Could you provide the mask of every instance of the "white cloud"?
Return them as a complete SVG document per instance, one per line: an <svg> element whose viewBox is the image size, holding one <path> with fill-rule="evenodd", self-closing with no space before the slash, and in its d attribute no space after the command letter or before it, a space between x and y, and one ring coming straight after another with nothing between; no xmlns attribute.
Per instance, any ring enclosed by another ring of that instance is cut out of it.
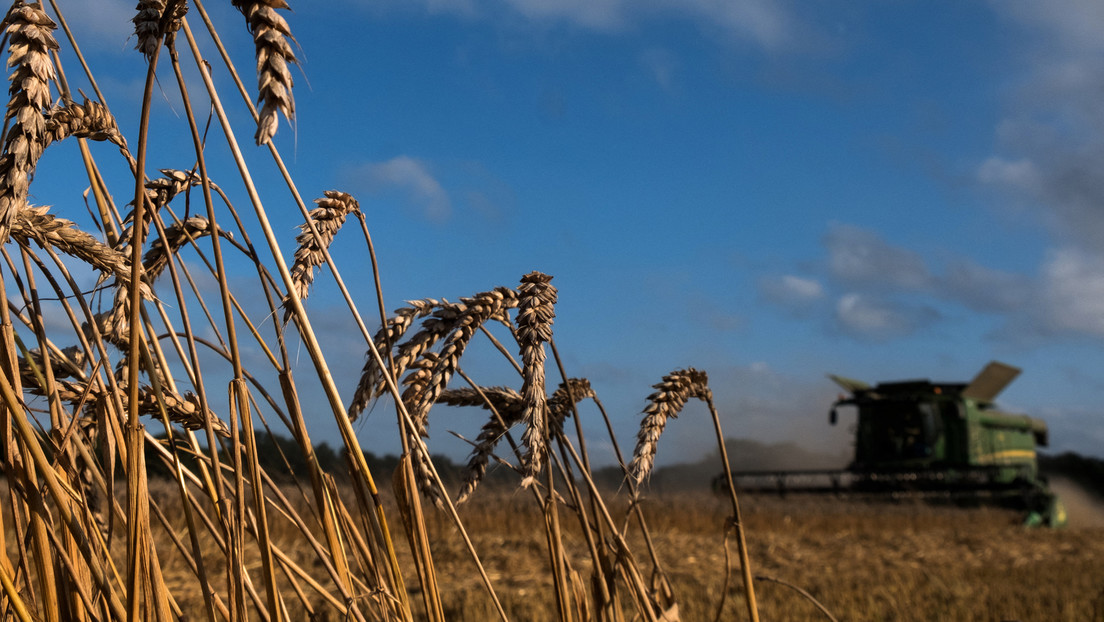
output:
<svg viewBox="0 0 1104 622"><path fill-rule="evenodd" d="M923 289L929 285L931 277L920 255L907 250L889 245L875 233L849 225L834 225L825 237L825 242L829 255L829 269L834 277L855 285L874 286L885 286L907 290Z"/></svg>
<svg viewBox="0 0 1104 622"><path fill-rule="evenodd" d="M1035 165L1029 160L1025 158L1010 160L994 156L987 159L978 167L977 176L978 180L985 184L1003 186L1013 189L1036 190L1039 184L1039 173Z"/></svg>
<svg viewBox="0 0 1104 622"><path fill-rule="evenodd" d="M736 41L747 42L767 51L780 51L802 43L795 12L788 3L777 0L484 0L420 0L416 2L401 2L397 0L354 0L356 5L376 10L409 10L417 6L429 13L446 13L495 19L513 14L534 23L549 24L565 24L592 30L610 32L620 31L646 20L684 19L696 23L704 29L724 33Z"/></svg>
<svg viewBox="0 0 1104 622"><path fill-rule="evenodd" d="M1033 280L1027 276L993 269L968 261L961 260L950 264L939 281L939 290L946 297L976 311L989 312L1013 312L1023 310L1032 299L1035 287Z"/></svg>
<svg viewBox="0 0 1104 622"><path fill-rule="evenodd" d="M1104 182L1099 173L1104 167L1104 93L1104 4L1096 0L1057 0L1042 2L1031 0L991 2L993 11L1015 29L1017 45L1009 60L1011 70L1018 71L1019 81L1008 92L1003 117L995 128L998 142L993 154L977 166L978 180L1004 190L1015 200L1034 202L1056 234L1091 248L1104 244Z"/></svg>
<svg viewBox="0 0 1104 622"><path fill-rule="evenodd" d="M824 288L819 281L792 275L784 275L779 277L767 278L760 281L759 290L764 299L774 304L799 312L807 310L825 297Z"/></svg>
<svg viewBox="0 0 1104 622"><path fill-rule="evenodd" d="M897 337L905 336L934 320L939 315L934 310L927 307L911 307L887 300L855 293L850 293L840 297L836 307L836 320L841 330L851 336L878 341L882 341Z"/></svg>
<svg viewBox="0 0 1104 622"><path fill-rule="evenodd" d="M624 0L560 0L552 2L545 0L506 0L507 4L527 18L538 20L562 20L586 27L598 29L607 29L619 27L624 21Z"/></svg>
<svg viewBox="0 0 1104 622"><path fill-rule="evenodd" d="M793 42L794 26L793 19L780 2L773 0L665 0L659 4L675 12L687 11L697 13L696 17L705 21L721 25L738 37L750 40L769 50L781 48Z"/></svg>
<svg viewBox="0 0 1104 622"><path fill-rule="evenodd" d="M1097 0L1049 0L1045 3L1034 0L1001 0L990 2L996 12L1008 14L1018 21L1029 24L1049 32L1057 46L1078 50L1095 50L1104 49L1104 42L1099 35L1104 29L1104 5Z"/></svg>
<svg viewBox="0 0 1104 622"><path fill-rule="evenodd" d="M390 160L362 165L359 172L368 186L369 191L377 193L389 190L397 190L403 193L408 201L419 209L423 217L432 222L440 223L448 219L451 213L451 201L448 194L422 161L406 156L399 156Z"/></svg>
<svg viewBox="0 0 1104 622"><path fill-rule="evenodd" d="M1084 333L1104 337L1104 258L1072 249L1065 249L1052 253L1044 268L1044 289L1042 301L1047 320L1053 328L1063 332Z"/></svg>

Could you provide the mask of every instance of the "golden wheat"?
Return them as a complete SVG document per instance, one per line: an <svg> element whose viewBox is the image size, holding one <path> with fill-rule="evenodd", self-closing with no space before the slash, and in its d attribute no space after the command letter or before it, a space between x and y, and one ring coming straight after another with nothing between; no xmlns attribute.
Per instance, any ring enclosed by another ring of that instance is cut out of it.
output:
<svg viewBox="0 0 1104 622"><path fill-rule="evenodd" d="M262 103L255 140L257 145L264 145L275 135L278 125L278 112L282 112L289 121L293 121L295 112L292 91L293 82L289 66L298 62L287 39L291 37L290 27L276 9L291 9L285 0L233 0L233 4L246 18L255 41L258 83L258 101Z"/></svg>
<svg viewBox="0 0 1104 622"><path fill-rule="evenodd" d="M0 158L0 243L7 242L14 218L25 207L31 175L48 141L45 114L51 103L49 83L56 75L49 53L59 47L52 33L57 26L46 14L38 3L16 2L9 10L2 23L9 41L8 66L16 67L10 77L9 101L5 120L11 124L4 138L3 154Z"/></svg>
<svg viewBox="0 0 1104 622"><path fill-rule="evenodd" d="M648 404L643 412L644 417L639 430L630 470L632 477L639 483L645 479L653 468L658 441L664 430L668 419L677 417L690 398L711 399L712 394L708 386L707 373L691 368L684 370L678 370L664 376L661 382L652 386L657 390L647 397Z"/></svg>
<svg viewBox="0 0 1104 622"><path fill-rule="evenodd" d="M324 198L314 199L318 207L309 212L309 218L313 223L320 237L316 239L307 223L300 226L301 233L296 237L297 247L291 272L293 290L288 293L283 303L285 312L283 321L287 322L291 313L290 297L295 296L302 300L306 299L314 277L314 270L325 262L323 249L328 248L349 214L359 213L359 205L355 198L346 193L331 190L324 192Z"/></svg>

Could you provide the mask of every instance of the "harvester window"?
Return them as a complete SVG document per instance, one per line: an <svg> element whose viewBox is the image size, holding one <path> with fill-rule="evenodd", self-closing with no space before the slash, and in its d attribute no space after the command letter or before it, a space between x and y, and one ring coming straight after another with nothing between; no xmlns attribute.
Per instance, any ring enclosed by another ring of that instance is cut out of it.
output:
<svg viewBox="0 0 1104 622"><path fill-rule="evenodd" d="M899 401L887 401L878 404L866 421L873 444L871 458L877 461L907 461L928 459L933 455L936 444L942 433L942 422L938 405L933 402Z"/></svg>

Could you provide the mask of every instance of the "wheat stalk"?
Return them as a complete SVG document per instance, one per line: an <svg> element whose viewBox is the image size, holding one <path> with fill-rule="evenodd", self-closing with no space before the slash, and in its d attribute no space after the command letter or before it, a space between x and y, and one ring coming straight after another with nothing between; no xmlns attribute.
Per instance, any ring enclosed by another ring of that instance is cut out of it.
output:
<svg viewBox="0 0 1104 622"><path fill-rule="evenodd" d="M527 480L539 474L546 459L548 438L547 417L547 397L545 393L545 375L544 366L546 355L543 344L551 339L555 305L558 291L550 283L552 276L533 271L523 277L518 292L517 337L523 362L523 383L521 393L526 404L523 416L526 426L522 440L525 450L522 460Z"/></svg>
<svg viewBox="0 0 1104 622"><path fill-rule="evenodd" d="M47 133L44 111L50 106L49 82L55 78L55 69L48 53L59 47L51 32L57 27L37 3L17 2L11 7L0 25L4 26L9 42L8 67L15 67L10 77L9 101L5 120L11 124L4 138L3 154L0 158L0 243L7 242L15 217L26 204L31 175L46 145Z"/></svg>
<svg viewBox="0 0 1104 622"><path fill-rule="evenodd" d="M282 112L289 121L294 121L294 103L292 93L293 80L288 66L298 62L287 39L292 37L289 25L275 9L290 9L285 0L233 0L233 4L246 18L255 41L258 82L258 101L262 103L255 140L257 145L264 145L275 135L278 125L278 112Z"/></svg>
<svg viewBox="0 0 1104 622"><path fill-rule="evenodd" d="M301 233L296 237L297 247L291 273L293 289L289 291L283 302L285 324L288 320L292 311L290 297L295 296L302 300L306 298L314 277L314 270L325 262L324 249L328 248L350 213L359 213L359 203L350 195L340 191L324 191L324 197L314 200L318 207L310 211L308 216L314 224L320 237L314 237L309 224L300 225Z"/></svg>
<svg viewBox="0 0 1104 622"><path fill-rule="evenodd" d="M644 417L637 437L637 443L630 469L631 476L639 483L648 476L652 469L658 441L664 431L668 418L676 418L689 399L696 398L709 401L713 397L708 385L707 373L691 368L687 369L674 371L663 377L662 382L652 386L657 390L647 397L648 404L643 412Z"/></svg>

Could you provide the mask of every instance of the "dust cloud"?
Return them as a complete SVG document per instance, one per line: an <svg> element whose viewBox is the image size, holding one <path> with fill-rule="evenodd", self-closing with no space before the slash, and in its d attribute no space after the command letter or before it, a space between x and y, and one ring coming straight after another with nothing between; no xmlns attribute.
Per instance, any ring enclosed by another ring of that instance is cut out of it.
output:
<svg viewBox="0 0 1104 622"><path fill-rule="evenodd" d="M1077 529L1093 529L1104 528L1104 500L1083 488L1076 483L1067 479L1051 477L1050 482L1050 487L1059 497L1066 509L1070 528Z"/></svg>

